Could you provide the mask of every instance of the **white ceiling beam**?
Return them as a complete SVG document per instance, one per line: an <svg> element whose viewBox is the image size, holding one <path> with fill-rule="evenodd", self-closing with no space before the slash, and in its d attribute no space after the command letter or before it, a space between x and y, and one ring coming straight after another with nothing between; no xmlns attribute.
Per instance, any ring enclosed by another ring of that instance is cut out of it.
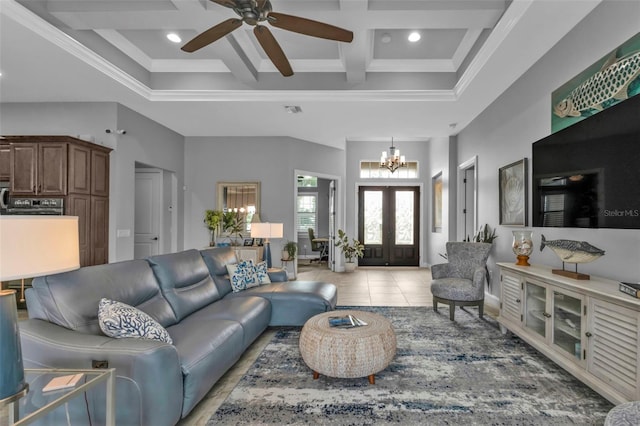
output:
<svg viewBox="0 0 640 426"><path fill-rule="evenodd" d="M372 35L373 31L365 30L360 30L354 34L354 40L349 44L342 44L339 46L340 56L344 63L344 67L346 72L346 78L349 83L358 84L364 83L366 79L366 73L369 62L372 57L373 46Z"/></svg>
<svg viewBox="0 0 640 426"><path fill-rule="evenodd" d="M367 68L367 72L455 72L457 69L453 61L449 59L372 59Z"/></svg>
<svg viewBox="0 0 640 426"><path fill-rule="evenodd" d="M463 38L455 52L452 58L452 62L453 66L456 71L460 66L469 53L480 36L483 30L479 28L475 28L473 29L468 29L465 34Z"/></svg>

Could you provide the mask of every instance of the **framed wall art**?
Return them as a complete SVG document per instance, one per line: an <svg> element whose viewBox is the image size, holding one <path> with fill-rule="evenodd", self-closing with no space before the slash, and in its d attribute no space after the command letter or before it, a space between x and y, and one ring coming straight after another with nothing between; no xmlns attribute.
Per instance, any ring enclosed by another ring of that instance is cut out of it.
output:
<svg viewBox="0 0 640 426"><path fill-rule="evenodd" d="M499 221L500 225L527 226L528 212L527 206L528 194L528 189L527 178L528 174L527 163L527 157L523 159L507 165L499 169Z"/></svg>
<svg viewBox="0 0 640 426"><path fill-rule="evenodd" d="M443 187L442 172L440 171L439 173L432 177L432 232L437 233L442 232L442 201Z"/></svg>

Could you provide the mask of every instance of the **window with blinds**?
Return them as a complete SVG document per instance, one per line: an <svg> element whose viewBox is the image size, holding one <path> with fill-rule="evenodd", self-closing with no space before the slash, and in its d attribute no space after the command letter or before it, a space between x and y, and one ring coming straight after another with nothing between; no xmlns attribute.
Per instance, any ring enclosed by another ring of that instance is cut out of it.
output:
<svg viewBox="0 0 640 426"><path fill-rule="evenodd" d="M555 194L548 194L543 197L543 226L552 227L560 227L564 226L565 196L562 192Z"/></svg>
<svg viewBox="0 0 640 426"><path fill-rule="evenodd" d="M308 228L312 228L317 235L317 193L306 193L297 195L297 231L300 233L308 233Z"/></svg>
<svg viewBox="0 0 640 426"><path fill-rule="evenodd" d="M418 161L407 161L407 167L397 169L395 172L391 173L388 169L380 167L380 161L360 161L360 178L367 179L405 179L418 178Z"/></svg>

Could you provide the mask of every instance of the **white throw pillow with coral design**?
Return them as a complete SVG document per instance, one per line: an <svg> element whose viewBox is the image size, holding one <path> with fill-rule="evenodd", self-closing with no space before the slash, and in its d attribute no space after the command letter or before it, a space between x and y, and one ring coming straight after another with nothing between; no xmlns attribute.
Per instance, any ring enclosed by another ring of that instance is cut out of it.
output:
<svg viewBox="0 0 640 426"><path fill-rule="evenodd" d="M138 338L156 340L168 343L173 344L171 337L164 327L147 314L131 306L124 303L104 298L102 298L99 303L98 315L99 325L104 334L110 337L117 338Z"/></svg>

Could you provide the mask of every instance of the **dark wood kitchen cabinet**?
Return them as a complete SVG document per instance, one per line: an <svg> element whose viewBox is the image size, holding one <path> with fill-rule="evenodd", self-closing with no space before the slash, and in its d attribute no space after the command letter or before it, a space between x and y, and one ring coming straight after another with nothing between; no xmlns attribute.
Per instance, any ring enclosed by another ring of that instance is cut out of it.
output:
<svg viewBox="0 0 640 426"><path fill-rule="evenodd" d="M10 147L10 171L9 178L11 182L12 196L21 196L64 197L64 215L79 216L80 265L85 266L108 263L109 219L109 162L111 149L69 136L6 136L3 142L8 142Z"/></svg>
<svg viewBox="0 0 640 426"><path fill-rule="evenodd" d="M0 181L9 181L10 177L10 144L0 144Z"/></svg>
<svg viewBox="0 0 640 426"><path fill-rule="evenodd" d="M35 196L39 195L46 196L65 196L67 189L67 144L58 142L44 142L22 143L16 144L12 142L10 146L10 170L11 192L12 196Z"/></svg>

